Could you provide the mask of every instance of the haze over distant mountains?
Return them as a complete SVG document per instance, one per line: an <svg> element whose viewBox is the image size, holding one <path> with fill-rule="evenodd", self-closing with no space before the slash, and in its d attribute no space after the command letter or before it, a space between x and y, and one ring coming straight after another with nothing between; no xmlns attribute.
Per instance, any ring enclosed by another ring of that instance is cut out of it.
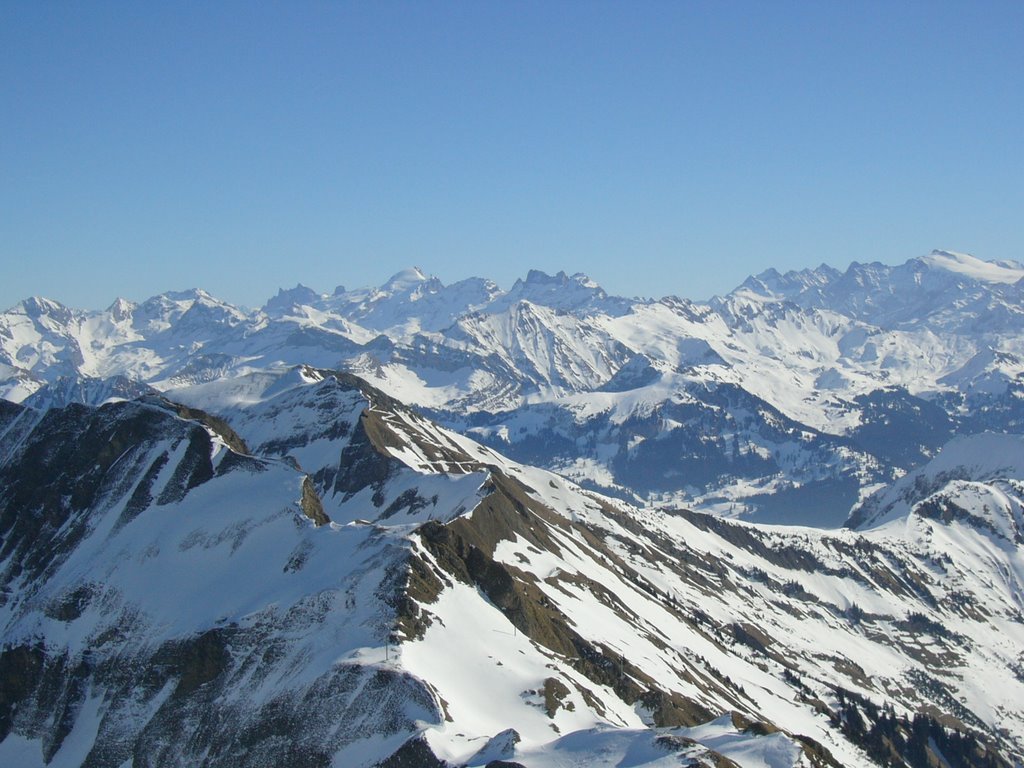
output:
<svg viewBox="0 0 1024 768"><path fill-rule="evenodd" d="M506 291L482 277L447 285L412 268L376 288L319 293L303 286L281 291L257 311L237 308L197 289L88 312L33 297L0 315L0 763L29 766L201 764L213 766L731 766L1013 766L1024 753L1024 265L938 251L896 267L868 264L758 275L710 302L613 297L584 275L532 271Z"/></svg>

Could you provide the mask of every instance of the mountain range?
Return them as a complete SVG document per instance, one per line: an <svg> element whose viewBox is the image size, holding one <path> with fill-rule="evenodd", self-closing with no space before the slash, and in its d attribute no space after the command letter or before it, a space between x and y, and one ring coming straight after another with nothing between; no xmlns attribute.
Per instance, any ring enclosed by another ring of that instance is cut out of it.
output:
<svg viewBox="0 0 1024 768"><path fill-rule="evenodd" d="M1024 758L1024 447L1024 266L939 251L897 267L874 264L759 275L711 302L611 297L586 276L532 272L506 292L478 277L447 286L413 268L374 289L321 294L300 285L249 311L194 290L83 312L37 297L0 314L0 761L9 765L484 766L650 765L1019 765Z"/></svg>
<svg viewBox="0 0 1024 768"><path fill-rule="evenodd" d="M584 275L530 273L505 292L486 279L473 278L447 286L415 269L403 271L378 288L320 294L302 286L280 292L257 311L238 308L198 290L163 294L139 304L117 299L106 311L76 311L44 298L28 299L0 316L0 396L40 408L161 392L172 399L215 411L258 393L267 376L285 376L297 364L350 372L444 424L514 458L552 470L589 488L644 506L678 506L756 521L838 527L869 493L933 456L952 436L989 430L1019 433L1024 417L1024 267L1014 262L988 262L963 254L938 251L896 267L854 263L844 273L826 266L782 275L772 269L749 279L730 294L702 304L669 296L659 300L614 298Z"/></svg>

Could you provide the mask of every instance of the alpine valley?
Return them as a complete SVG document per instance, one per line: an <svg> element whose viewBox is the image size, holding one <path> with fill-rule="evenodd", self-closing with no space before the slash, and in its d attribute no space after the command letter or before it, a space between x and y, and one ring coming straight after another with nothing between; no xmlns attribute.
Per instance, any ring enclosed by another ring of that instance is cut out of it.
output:
<svg viewBox="0 0 1024 768"><path fill-rule="evenodd" d="M194 289L84 312L41 297L24 300L0 319L0 766L262 766L566 768L570 766L1024 766L1024 266L939 250L895 267L874 263L752 276L730 294L704 302L613 297L584 275L530 273L506 291L480 277L448 285L410 268L378 288L321 294L300 285L249 311Z"/></svg>

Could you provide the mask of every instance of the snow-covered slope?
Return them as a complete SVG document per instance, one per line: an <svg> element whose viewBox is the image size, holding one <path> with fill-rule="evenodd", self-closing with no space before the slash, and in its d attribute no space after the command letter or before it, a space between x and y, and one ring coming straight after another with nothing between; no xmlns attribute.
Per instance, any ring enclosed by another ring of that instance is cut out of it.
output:
<svg viewBox="0 0 1024 768"><path fill-rule="evenodd" d="M955 500L970 516L921 511L866 532L760 527L695 513L640 509L588 491L552 473L516 462L438 425L355 377L302 366L284 376L246 375L214 416L158 398L40 411L8 403L0 411L0 619L0 763L30 766L165 764L395 766L484 765L498 759L526 766L623 765L865 766L927 754L935 764L1009 765L1024 758L1022 563L1017 500L999 536L974 521L996 497L965 488ZM961 480L986 483L980 464ZM1020 473L1006 468L1001 481L1020 484Z"/></svg>

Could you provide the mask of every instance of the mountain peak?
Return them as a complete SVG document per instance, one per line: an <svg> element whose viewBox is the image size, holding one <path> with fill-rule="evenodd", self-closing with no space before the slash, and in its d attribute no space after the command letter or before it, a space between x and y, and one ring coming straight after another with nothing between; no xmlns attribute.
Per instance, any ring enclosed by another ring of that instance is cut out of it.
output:
<svg viewBox="0 0 1024 768"><path fill-rule="evenodd" d="M119 313L131 311L135 307L137 306L136 303L122 297L117 297L107 308L106 312L115 313Z"/></svg>
<svg viewBox="0 0 1024 768"><path fill-rule="evenodd" d="M428 276L418 267L413 266L402 270L393 275L382 287L382 290L389 291L398 291L407 289L429 280Z"/></svg>
<svg viewBox="0 0 1024 768"><path fill-rule="evenodd" d="M314 298L320 296L314 290L305 285L300 282L293 288L289 289L279 288L276 297L287 296L301 296Z"/></svg>
<svg viewBox="0 0 1024 768"><path fill-rule="evenodd" d="M170 291L164 292L161 296L173 301L192 301L200 299L212 299L211 295L202 289L196 288L190 288L179 291Z"/></svg>
<svg viewBox="0 0 1024 768"><path fill-rule="evenodd" d="M754 276L748 277L731 295L761 296L773 299L782 298L792 299L802 294L823 289L842 275L839 271L823 263L814 269L791 270L781 274L776 268L769 268Z"/></svg>
<svg viewBox="0 0 1024 768"><path fill-rule="evenodd" d="M564 271L559 271L554 275L550 275L541 270L530 269L523 284L529 286L549 286L553 285L566 286L570 284L574 284L584 288L595 289L600 289L599 285L584 273L575 273L570 276Z"/></svg>
<svg viewBox="0 0 1024 768"><path fill-rule="evenodd" d="M275 310L286 310L303 305L310 305L316 302L321 296L315 291L299 282L293 289L279 289L277 294L264 304L264 310L269 312Z"/></svg>
<svg viewBox="0 0 1024 768"><path fill-rule="evenodd" d="M524 282L527 284L533 284L548 283L556 280L564 282L567 279L565 271L560 271L554 276L552 276L542 270L534 269L530 269Z"/></svg>
<svg viewBox="0 0 1024 768"><path fill-rule="evenodd" d="M986 261L969 254L943 250L934 250L927 256L921 257L919 261L929 267L955 273L980 282L1013 284L1024 278L1024 265L1010 261Z"/></svg>
<svg viewBox="0 0 1024 768"><path fill-rule="evenodd" d="M105 312L118 322L130 319L132 313L137 307L136 303L118 296L110 305Z"/></svg>
<svg viewBox="0 0 1024 768"><path fill-rule="evenodd" d="M588 276L582 273L576 273L570 276L563 271L550 275L540 270L530 269L525 279L518 279L506 295L501 307L525 300L535 304L561 310L569 311L593 305L594 301L601 302L609 298L604 290Z"/></svg>
<svg viewBox="0 0 1024 768"><path fill-rule="evenodd" d="M35 318L48 314L64 315L70 312L69 308L54 300L39 296L33 296L23 300L20 304L26 315Z"/></svg>

